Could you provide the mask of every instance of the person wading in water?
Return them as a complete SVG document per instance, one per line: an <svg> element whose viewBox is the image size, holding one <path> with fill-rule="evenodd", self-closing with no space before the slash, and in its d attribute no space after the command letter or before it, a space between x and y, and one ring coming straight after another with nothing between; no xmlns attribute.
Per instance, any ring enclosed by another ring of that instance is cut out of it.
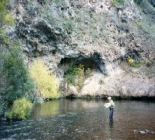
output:
<svg viewBox="0 0 155 140"><path fill-rule="evenodd" d="M111 97L106 98L108 99L109 103L105 103L104 105L105 107L110 109L109 116L109 120L112 121L113 121L113 117L115 104L111 98Z"/></svg>

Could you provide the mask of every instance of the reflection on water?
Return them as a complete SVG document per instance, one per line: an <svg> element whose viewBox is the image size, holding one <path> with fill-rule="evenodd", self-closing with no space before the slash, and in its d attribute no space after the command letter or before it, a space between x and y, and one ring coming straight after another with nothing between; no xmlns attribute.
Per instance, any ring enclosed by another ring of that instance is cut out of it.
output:
<svg viewBox="0 0 155 140"><path fill-rule="evenodd" d="M144 134L134 133L134 131L138 132L139 130L143 130L147 129L151 131L155 132L155 103L151 102L133 101L115 101L116 106L114 116L114 122L109 122L108 116L109 114L109 110L104 108L103 106L106 101L102 100L97 101L95 100L88 101L84 100L71 100L61 99L63 100L52 101L40 106L35 106L34 110L30 119L25 121L8 123L0 123L0 139L29 139L44 140L42 139L51 140L74 140L72 139L79 140L155 140L155 134Z"/></svg>
<svg viewBox="0 0 155 140"><path fill-rule="evenodd" d="M112 130L113 126L113 121L109 121L109 126Z"/></svg>
<svg viewBox="0 0 155 140"><path fill-rule="evenodd" d="M45 116L51 116L55 115L59 113L59 108L60 102L55 100L54 101L46 103L42 105L37 106L33 109L32 113L32 117L35 118L37 118Z"/></svg>

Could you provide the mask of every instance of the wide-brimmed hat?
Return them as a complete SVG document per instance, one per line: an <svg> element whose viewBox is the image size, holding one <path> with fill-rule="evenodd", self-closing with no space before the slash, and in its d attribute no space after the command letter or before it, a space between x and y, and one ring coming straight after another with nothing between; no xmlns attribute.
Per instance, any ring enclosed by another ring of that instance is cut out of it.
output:
<svg viewBox="0 0 155 140"><path fill-rule="evenodd" d="M106 99L111 100L111 97L109 97Z"/></svg>

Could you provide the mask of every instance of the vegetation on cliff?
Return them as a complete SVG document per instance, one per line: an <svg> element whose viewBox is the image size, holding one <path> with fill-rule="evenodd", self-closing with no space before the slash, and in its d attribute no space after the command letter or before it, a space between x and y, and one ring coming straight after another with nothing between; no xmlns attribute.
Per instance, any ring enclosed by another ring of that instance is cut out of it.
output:
<svg viewBox="0 0 155 140"><path fill-rule="evenodd" d="M0 85L1 83L0 92L0 115L3 114L6 109L12 106L13 103L18 104L19 100L22 103L23 100L20 98L26 98L26 100L33 100L34 86L32 79L29 76L28 71L24 63L23 57L22 56L22 52L21 45L18 41L14 41L12 40L8 41L4 26L14 26L15 20L15 19L12 12L8 10L9 2L6 0L1 0L0 3ZM25 111L20 105L17 107L15 104L14 106L12 111L17 109ZM24 116L21 117L24 118Z"/></svg>
<svg viewBox="0 0 155 140"><path fill-rule="evenodd" d="M48 69L48 68L42 61L36 60L32 66L31 66L29 70L30 74L30 75L34 80L36 84L37 93L36 93L37 95L35 96L38 96L44 99L56 99L60 97L59 90L59 83L57 79L56 78L52 72L51 74L49 70Z"/></svg>
<svg viewBox="0 0 155 140"><path fill-rule="evenodd" d="M9 4L8 0L1 0L0 3L0 41L1 45L7 41L7 39L5 31L2 27L5 25L12 25L10 26L15 25L15 18L12 12L7 9L9 8L6 8L10 5Z"/></svg>
<svg viewBox="0 0 155 140"><path fill-rule="evenodd" d="M7 85L7 91L4 98L6 100L11 104L13 103L13 101L24 96L30 99L31 101L33 98L34 87L33 83L28 74L28 72L24 64L23 58L22 57L22 53L21 49L17 43L16 42L10 45L12 46L9 49L9 51L6 55L5 53L3 69L5 75L6 75L8 87Z"/></svg>
<svg viewBox="0 0 155 140"><path fill-rule="evenodd" d="M79 64L79 66L73 65L68 66L66 71L65 74L65 78L66 82L77 87L79 89L83 86L84 82L85 79L89 76L91 71L90 68L84 68L84 65Z"/></svg>
<svg viewBox="0 0 155 140"><path fill-rule="evenodd" d="M125 1L126 0L111 0L113 4L117 4L116 5L118 4L123 5Z"/></svg>
<svg viewBox="0 0 155 140"><path fill-rule="evenodd" d="M15 101L19 99L24 97L32 101L33 99L34 88L34 84L32 80L29 76L27 68L26 68L22 57L22 53L21 49L16 42L12 44L9 44L9 47L8 52L3 54L3 62L1 71L3 75L0 79L1 83L2 83L3 87L1 87L1 91L0 96L1 94L1 100L2 104L1 108L5 108L4 109L11 106L14 102Z"/></svg>

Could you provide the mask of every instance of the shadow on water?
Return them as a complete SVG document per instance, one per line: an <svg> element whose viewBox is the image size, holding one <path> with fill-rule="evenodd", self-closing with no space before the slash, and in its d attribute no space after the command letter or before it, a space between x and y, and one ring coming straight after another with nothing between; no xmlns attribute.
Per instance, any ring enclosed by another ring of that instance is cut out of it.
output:
<svg viewBox="0 0 155 140"><path fill-rule="evenodd" d="M147 129L151 132L155 132L155 101L148 101L126 100L115 100L116 108L115 106L114 121L110 123L108 118L109 110L103 107L104 103L108 101L104 100L89 100L73 99L74 100L65 99L59 100L48 102L40 106L35 106L30 119L19 122L11 122L9 123L5 122L0 124L0 139L33 139L40 140L44 139L49 140L74 140L72 139L79 140L155 140L155 134L151 133L143 134L137 133L141 130Z"/></svg>

